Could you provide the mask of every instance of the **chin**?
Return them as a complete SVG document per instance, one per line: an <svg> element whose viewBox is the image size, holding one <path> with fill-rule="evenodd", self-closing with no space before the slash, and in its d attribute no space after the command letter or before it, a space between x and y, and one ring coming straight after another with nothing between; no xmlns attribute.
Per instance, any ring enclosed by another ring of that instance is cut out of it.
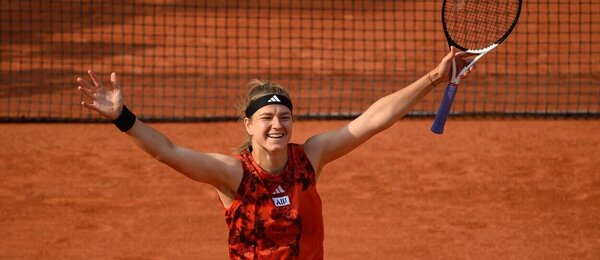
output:
<svg viewBox="0 0 600 260"><path fill-rule="evenodd" d="M270 149L268 150L276 151L286 149L287 145L287 143L283 144L274 144L269 146Z"/></svg>
<svg viewBox="0 0 600 260"><path fill-rule="evenodd" d="M284 140L286 141L279 141L268 144L266 147L270 151L277 151L282 150L287 148L287 144L289 143L289 140Z"/></svg>

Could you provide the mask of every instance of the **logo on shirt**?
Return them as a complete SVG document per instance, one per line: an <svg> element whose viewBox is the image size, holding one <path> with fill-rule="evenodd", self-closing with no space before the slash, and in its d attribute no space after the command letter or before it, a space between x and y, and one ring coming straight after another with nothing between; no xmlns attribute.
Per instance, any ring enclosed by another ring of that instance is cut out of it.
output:
<svg viewBox="0 0 600 260"><path fill-rule="evenodd" d="M275 206L279 207L283 206L287 206L290 205L290 201L288 196L284 196L282 197L272 198L273 202L274 202Z"/></svg>
<svg viewBox="0 0 600 260"><path fill-rule="evenodd" d="M285 192L281 186L280 184L272 194L274 195L281 194Z"/></svg>
<svg viewBox="0 0 600 260"><path fill-rule="evenodd" d="M287 196L276 197L272 198L274 205L278 207L291 205L290 204L290 201L288 196L286 195ZM280 184L272 194L275 195L277 195L285 193L285 192L281 186Z"/></svg>

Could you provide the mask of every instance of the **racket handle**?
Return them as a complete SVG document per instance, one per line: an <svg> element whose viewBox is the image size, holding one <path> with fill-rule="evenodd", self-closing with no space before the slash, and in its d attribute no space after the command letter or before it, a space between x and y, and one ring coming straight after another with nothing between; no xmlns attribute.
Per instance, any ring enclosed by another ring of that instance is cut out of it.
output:
<svg viewBox="0 0 600 260"><path fill-rule="evenodd" d="M447 87L443 98L437 113L431 129L432 133L441 134L443 133L446 120L450 112L453 101L457 91L458 85L451 82Z"/></svg>

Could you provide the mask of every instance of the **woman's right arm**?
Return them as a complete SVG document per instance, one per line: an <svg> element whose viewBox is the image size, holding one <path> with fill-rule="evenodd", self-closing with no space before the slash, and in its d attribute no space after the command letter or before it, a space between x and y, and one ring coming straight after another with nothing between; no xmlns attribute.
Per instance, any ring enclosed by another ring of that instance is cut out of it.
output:
<svg viewBox="0 0 600 260"><path fill-rule="evenodd" d="M156 159L188 177L194 180L210 184L218 189L222 192L228 194L236 191L242 176L242 169L239 161L230 156L216 153L202 153L173 143L162 133L141 121L137 119L132 128L125 133L130 136L137 146Z"/></svg>
<svg viewBox="0 0 600 260"><path fill-rule="evenodd" d="M226 195L234 195L241 180L242 174L242 168L239 161L230 156L213 153L202 153L175 144L159 131L135 118L135 123L126 132L141 149L161 162L194 180L210 184ZM123 110L121 87L115 73L111 73L112 90L105 89L96 75L90 70L88 72L93 82L93 85L82 78L76 79L80 85L77 89L90 99L92 103L82 102L83 106L100 114L104 117L112 121L116 120Z"/></svg>

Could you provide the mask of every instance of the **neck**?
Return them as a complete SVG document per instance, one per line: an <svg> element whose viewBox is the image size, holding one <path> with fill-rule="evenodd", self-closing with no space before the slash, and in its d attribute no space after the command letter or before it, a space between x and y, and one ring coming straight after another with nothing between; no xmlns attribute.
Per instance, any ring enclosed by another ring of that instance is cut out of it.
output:
<svg viewBox="0 0 600 260"><path fill-rule="evenodd" d="M252 156L255 162L264 170L269 173L277 176L286 165L287 161L287 148L280 151L275 152L271 152L264 150L259 147L254 147L253 145Z"/></svg>

